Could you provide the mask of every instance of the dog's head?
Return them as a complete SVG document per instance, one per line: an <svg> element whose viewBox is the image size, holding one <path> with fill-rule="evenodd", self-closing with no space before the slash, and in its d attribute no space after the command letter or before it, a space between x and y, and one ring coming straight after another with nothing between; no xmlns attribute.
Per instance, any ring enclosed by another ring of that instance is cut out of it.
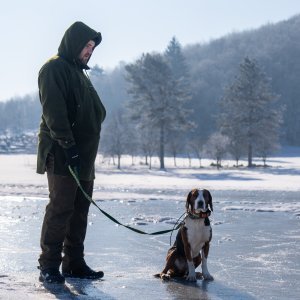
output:
<svg viewBox="0 0 300 300"><path fill-rule="evenodd" d="M205 189L192 189L194 190L190 191L187 197L186 204L186 208L187 212L197 213L206 212L209 207L212 212L213 210L212 197L209 191Z"/></svg>

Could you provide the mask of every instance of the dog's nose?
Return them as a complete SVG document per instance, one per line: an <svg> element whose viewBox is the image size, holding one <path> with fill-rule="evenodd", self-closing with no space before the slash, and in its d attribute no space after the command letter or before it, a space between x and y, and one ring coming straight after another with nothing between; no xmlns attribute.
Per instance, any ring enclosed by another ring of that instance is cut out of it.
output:
<svg viewBox="0 0 300 300"><path fill-rule="evenodd" d="M199 201L197 207L198 208L203 208L204 206L204 201Z"/></svg>

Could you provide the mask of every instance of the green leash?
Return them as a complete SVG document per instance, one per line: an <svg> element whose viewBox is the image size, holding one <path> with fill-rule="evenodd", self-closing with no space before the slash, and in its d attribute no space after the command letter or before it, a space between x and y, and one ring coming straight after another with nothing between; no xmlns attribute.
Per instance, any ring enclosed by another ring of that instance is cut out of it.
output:
<svg viewBox="0 0 300 300"><path fill-rule="evenodd" d="M109 214L100 208L96 203L84 190L78 178L78 177L74 171L71 167L72 166L68 166L70 172L77 184L79 188L87 200L91 202L94 206L98 208L99 211L112 221L121 226L125 227L130 230L140 234L153 235L159 235L171 232L180 228L181 224L180 222L177 226L176 225L178 222L183 215L178 219L173 228L169 230L165 230L149 233L143 231L121 223Z"/></svg>

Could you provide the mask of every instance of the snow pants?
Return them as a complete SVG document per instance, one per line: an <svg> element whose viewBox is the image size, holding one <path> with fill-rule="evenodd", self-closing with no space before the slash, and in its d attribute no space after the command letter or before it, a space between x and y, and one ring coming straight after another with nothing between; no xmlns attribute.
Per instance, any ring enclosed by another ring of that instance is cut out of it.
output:
<svg viewBox="0 0 300 300"><path fill-rule="evenodd" d="M62 261L65 268L79 266L84 263L84 242L86 234L88 214L90 203L84 196L78 187L74 179L70 176L53 175L53 158L50 157L47 161L47 173L49 193L49 202L47 206L42 227L40 243L42 252L39 258L40 269L53 268L59 268ZM81 181L81 184L86 193L92 197L93 187L93 181ZM61 256L64 251L64 257Z"/></svg>

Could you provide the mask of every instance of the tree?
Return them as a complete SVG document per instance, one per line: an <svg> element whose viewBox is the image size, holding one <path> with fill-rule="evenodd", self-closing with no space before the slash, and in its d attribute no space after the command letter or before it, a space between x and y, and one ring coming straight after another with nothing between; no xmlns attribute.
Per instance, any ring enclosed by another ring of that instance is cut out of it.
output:
<svg viewBox="0 0 300 300"><path fill-rule="evenodd" d="M104 104L108 113L107 117L109 119L111 115L110 112L118 109L122 107L124 100L128 98L128 94L126 92L127 87L127 83L124 78L125 72L124 65L120 63L117 67L112 70L105 71L97 65L92 68L89 74L91 80L96 90Z"/></svg>
<svg viewBox="0 0 300 300"><path fill-rule="evenodd" d="M152 167L152 158L155 153L157 149L157 143L158 145L157 137L153 129L148 127L146 127L139 130L139 141L140 147L145 157L145 164L147 165L149 164L149 168L150 170ZM148 157L149 158L149 162L148 164Z"/></svg>
<svg viewBox="0 0 300 300"><path fill-rule="evenodd" d="M205 152L211 157L215 159L216 159L216 163L218 170L222 165L222 160L224 157L226 155L229 143L229 138L221 133L217 132L217 133L212 134L205 145Z"/></svg>
<svg viewBox="0 0 300 300"><path fill-rule="evenodd" d="M169 43L165 52L165 56L168 64L171 70L173 78L177 81L177 85L178 85L181 92L185 94L185 99L188 100L191 98L191 94L190 77L187 65L185 59L185 58L182 52L182 49L180 44L174 36Z"/></svg>
<svg viewBox="0 0 300 300"><path fill-rule="evenodd" d="M269 124L270 119L272 120L272 118L266 119L263 120L263 122L262 126L268 128L268 130L267 135L261 136L260 141L260 142L257 146L257 153L262 159L265 167L267 166L266 162L267 158L270 154L271 153L279 149L280 147L279 148L278 138L279 126L282 122L281 116L278 116L278 113L274 112L274 114L273 118L280 118L276 124Z"/></svg>
<svg viewBox="0 0 300 300"><path fill-rule="evenodd" d="M275 143L279 136L279 127L281 123L281 119L282 109L275 104L279 97L271 92L270 81L265 74L261 70L255 61L246 57L240 65L239 72L234 82L225 90L225 94L221 101L222 112L219 119L220 131L225 134L230 138L231 142L235 149L239 146L240 151L239 155L245 150L248 158L248 168L253 166L252 160L259 147L268 136L271 143ZM268 149L272 149L270 143Z"/></svg>
<svg viewBox="0 0 300 300"><path fill-rule="evenodd" d="M190 139L188 143L187 141L187 150L189 154L191 151L194 157L195 155L199 162L199 168L203 167L202 166L201 162L203 153L203 147L204 145L202 140L197 138L193 138L195 139ZM190 158L190 155L189 156Z"/></svg>
<svg viewBox="0 0 300 300"><path fill-rule="evenodd" d="M233 136L231 140L229 140L228 151L235 160L236 162L236 167L239 167L239 161L245 153L245 148L243 144L238 142L240 141L242 142L239 136Z"/></svg>
<svg viewBox="0 0 300 300"><path fill-rule="evenodd" d="M134 124L131 123L128 119L126 115L124 115L123 118L123 123L125 139L124 144L125 153L131 156L132 166L134 165L134 160L135 156L139 153L139 147L140 145L138 132L135 129Z"/></svg>
<svg viewBox="0 0 300 300"><path fill-rule="evenodd" d="M168 152L170 152L171 153L173 157L174 167L178 166L177 165L176 160L177 155L182 151L184 147L183 138L184 138L183 135L176 130L172 130L170 131L169 131L167 136L168 142Z"/></svg>
<svg viewBox="0 0 300 300"><path fill-rule="evenodd" d="M184 108L185 100L177 82L173 77L169 66L162 55L158 54L148 54L144 55L134 63L126 66L127 76L126 78L130 84L129 93L134 97L128 103L127 107L132 119L136 122L139 128L152 128L158 138L158 149L161 170L165 168L164 162L165 152L166 136L167 132L173 130L182 131L187 129L190 123L186 116L188 115L187 110Z"/></svg>
<svg viewBox="0 0 300 300"><path fill-rule="evenodd" d="M41 108L38 97L38 93L35 93L30 95L26 95L22 97L15 97L5 102L0 103L0 131L10 130L16 133L19 133L24 131L29 130L37 129L40 121L41 112Z"/></svg>
<svg viewBox="0 0 300 300"><path fill-rule="evenodd" d="M178 40L174 36L169 43L166 50L164 54L167 62L171 70L173 78L176 80L178 87L181 93L181 97L187 102L191 99L191 91L190 78L188 68L182 50L181 46ZM168 147L173 156L174 160L174 166L176 166L176 157L178 153L182 150L184 146L182 133L179 133L178 130L171 130L168 134ZM190 128L195 128L195 122L190 122ZM189 116L191 112L190 109Z"/></svg>
<svg viewBox="0 0 300 300"><path fill-rule="evenodd" d="M121 110L119 110L114 112L112 116L108 122L104 132L101 145L103 145L103 152L108 155L112 157L117 156L117 166L119 170L121 167L121 158L125 151L127 138L126 137L126 127L124 121L123 115Z"/></svg>

